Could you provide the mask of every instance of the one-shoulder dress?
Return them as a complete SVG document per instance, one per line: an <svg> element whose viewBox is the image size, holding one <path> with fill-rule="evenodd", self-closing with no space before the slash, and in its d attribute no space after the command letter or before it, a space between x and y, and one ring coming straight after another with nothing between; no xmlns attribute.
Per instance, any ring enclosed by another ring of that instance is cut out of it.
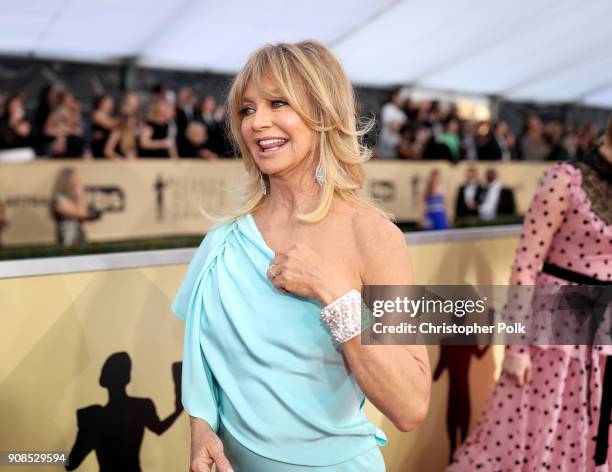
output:
<svg viewBox="0 0 612 472"><path fill-rule="evenodd" d="M222 439L225 451L235 472L272 472L311 471L354 472L360 471L381 472L386 469L378 446L386 444L385 434L369 422L364 412L365 396L350 371L339 346L334 343L327 328L320 319L321 306L317 301L279 292L265 276L274 252L266 244L251 215L247 214L228 223L214 227L206 236L193 258L172 306L174 313L185 322L182 388L182 402L189 415L206 420Z"/></svg>

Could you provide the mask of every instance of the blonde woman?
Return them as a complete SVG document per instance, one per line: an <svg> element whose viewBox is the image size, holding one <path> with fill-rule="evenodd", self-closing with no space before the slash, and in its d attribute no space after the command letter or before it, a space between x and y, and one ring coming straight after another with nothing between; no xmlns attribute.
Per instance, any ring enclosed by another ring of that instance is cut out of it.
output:
<svg viewBox="0 0 612 472"><path fill-rule="evenodd" d="M67 246L74 246L86 243L86 235L82 226L83 221L92 221L100 218L100 213L96 210L89 208L85 193L85 188L80 177L74 168L62 168L57 174L53 189L51 200L51 213L56 225L56 237L58 245Z"/></svg>
<svg viewBox="0 0 612 472"><path fill-rule="evenodd" d="M150 105L146 123L143 126L140 138L140 156L150 158L165 158L178 159L178 152L176 146L176 131L173 120L174 114L174 108L168 101L160 99L156 99Z"/></svg>
<svg viewBox="0 0 612 472"><path fill-rule="evenodd" d="M138 97L135 93L131 92L123 97L119 116L118 125L111 133L105 145L104 154L109 160L115 160L123 158L131 160L138 158L138 146L141 127L140 104Z"/></svg>
<svg viewBox="0 0 612 472"><path fill-rule="evenodd" d="M229 126L250 178L246 202L235 218L209 232L192 261L172 308L186 322L183 373L183 404L191 419L191 471L210 471L214 463L220 472L363 471L378 472L386 470L378 446L387 442L384 433L367 421L363 408L366 397L402 431L412 430L424 419L428 406L431 374L426 350L421 346L362 346L359 325L360 289L365 284L412 284L413 279L404 236L382 213L356 195L363 182L362 164L370 153L359 146L353 90L339 62L327 48L315 42L268 45L254 53L234 80L228 99Z"/></svg>

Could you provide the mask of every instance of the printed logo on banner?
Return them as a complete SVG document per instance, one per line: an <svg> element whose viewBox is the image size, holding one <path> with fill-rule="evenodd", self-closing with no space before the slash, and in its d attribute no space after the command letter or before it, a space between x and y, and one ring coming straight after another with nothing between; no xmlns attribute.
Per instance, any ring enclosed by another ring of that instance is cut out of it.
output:
<svg viewBox="0 0 612 472"><path fill-rule="evenodd" d="M202 209L213 213L222 211L227 207L225 178L217 177L187 177L165 178L163 174L159 174L151 187L153 191L158 222L169 220L176 221L198 219L203 217Z"/></svg>
<svg viewBox="0 0 612 472"><path fill-rule="evenodd" d="M94 209L102 213L124 212L126 207L126 201L125 192L120 187L114 186L92 186L88 185L85 188L89 207Z"/></svg>
<svg viewBox="0 0 612 472"><path fill-rule="evenodd" d="M386 180L371 180L368 184L368 191L370 198L381 202L385 202L390 201L396 199L396 187L393 181Z"/></svg>
<svg viewBox="0 0 612 472"><path fill-rule="evenodd" d="M11 209L18 208L25 208L44 207L49 206L50 202L50 198L48 196L34 195L29 195L25 194L23 195L8 195L2 199L3 202L6 207Z"/></svg>

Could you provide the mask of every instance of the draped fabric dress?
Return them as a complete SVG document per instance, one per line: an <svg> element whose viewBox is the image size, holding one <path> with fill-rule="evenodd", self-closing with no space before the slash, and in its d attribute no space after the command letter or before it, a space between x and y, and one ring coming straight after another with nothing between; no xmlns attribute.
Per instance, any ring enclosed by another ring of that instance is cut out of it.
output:
<svg viewBox="0 0 612 472"><path fill-rule="evenodd" d="M182 388L182 402L188 414L205 420L219 433L234 472L317 471L350 472L362 471L383 472L385 468L378 446L386 443L385 434L369 422L364 412L365 396L348 368L340 347L334 343L319 316L321 307L318 302L277 291L265 275L274 253L266 244L249 214L229 223L217 226L208 233L194 256L173 304L173 312L185 322Z"/></svg>
<svg viewBox="0 0 612 472"><path fill-rule="evenodd" d="M453 472L474 471L543 471L550 470L592 472L608 472L612 463L612 448L608 439L607 464L597 466L594 458L595 438L599 421L599 409L602 399L601 360L612 354L612 345L594 346L539 345L525 346L514 345L507 348L506 355L531 357L534 381L521 387L504 374L496 385L491 399L474 429L454 456L454 462L447 470ZM526 215L513 269L521 285L551 286L572 284L538 269L543 261L591 277L605 284L612 284L612 211L609 203L612 196L609 167L600 157L594 156L599 171L583 163L559 163L548 169ZM545 311L558 302L552 296L542 305L534 302L531 309L534 315L551 316Z"/></svg>

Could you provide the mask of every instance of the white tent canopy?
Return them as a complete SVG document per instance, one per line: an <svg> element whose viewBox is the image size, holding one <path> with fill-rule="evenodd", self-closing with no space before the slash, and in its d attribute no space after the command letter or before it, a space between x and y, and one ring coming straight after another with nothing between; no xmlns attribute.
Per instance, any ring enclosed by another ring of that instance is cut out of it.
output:
<svg viewBox="0 0 612 472"><path fill-rule="evenodd" d="M227 0L4 0L0 17L0 53L94 61L135 58L139 64L189 70L206 70L232 73L239 69L251 51L268 42L316 39L333 47L354 83L368 85L392 85L407 84L419 87L484 95L497 95L508 99L582 103L612 108L612 2L604 0L407 0L311 0L307 2Z"/></svg>

